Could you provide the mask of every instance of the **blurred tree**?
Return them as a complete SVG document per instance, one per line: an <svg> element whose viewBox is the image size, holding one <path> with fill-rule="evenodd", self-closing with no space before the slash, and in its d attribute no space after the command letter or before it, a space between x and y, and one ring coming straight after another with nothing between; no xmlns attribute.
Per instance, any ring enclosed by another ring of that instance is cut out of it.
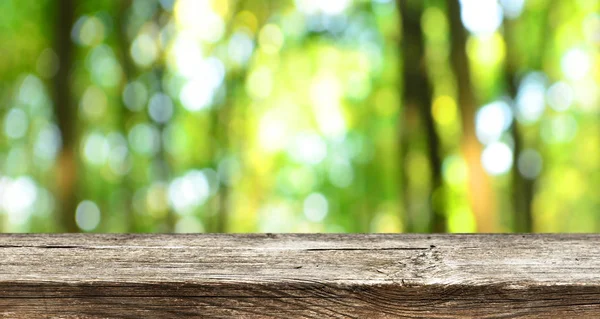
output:
<svg viewBox="0 0 600 319"><path fill-rule="evenodd" d="M115 30L117 41L117 54L124 73L124 81L120 88L122 91L126 88L128 83L134 79L135 67L133 62L129 53L129 45L130 41L128 35L129 16L132 4L132 0L121 0L119 3L118 16L116 17ZM133 193L135 190L131 175L125 175L122 180L122 184L124 189L123 222L125 225L124 229L128 232L132 233L137 231L136 227L135 218L133 211ZM128 122L131 118L132 112L125 103L123 98L120 99L119 131L126 135L128 126Z"/></svg>
<svg viewBox="0 0 600 319"><path fill-rule="evenodd" d="M477 138L475 126L475 116L477 109L477 102L473 90L470 73L470 65L466 50L468 35L461 19L461 6L459 1L449 0L448 4L450 25L450 31L452 36L451 55L452 66L455 74L458 88L458 104L460 108L462 128L461 148L468 167L468 186L471 208L476 218L477 230L481 232L492 232L498 229L497 224L496 207L494 195L489 176L484 169L481 161L482 147Z"/></svg>
<svg viewBox="0 0 600 319"><path fill-rule="evenodd" d="M549 49L548 42L551 37L551 26L548 22L549 8L553 7L551 1L546 1L533 10L525 10L519 18L505 16L503 23L504 35L507 49L505 65L506 88L514 110L518 112L517 100L522 79L527 73L536 72L544 72L544 64L546 53ZM525 176L521 170L525 165L523 155L525 150L538 148L537 144L528 142L521 131L523 128L521 123L515 119L511 128L511 132L514 143L513 152L512 184L513 202L513 222L512 229L516 232L530 232L534 229L532 209L534 194L535 177ZM539 27L536 34L530 34L530 41L535 42L534 51L528 47L527 59L523 59L525 47L520 37L526 26L524 19L533 19Z"/></svg>
<svg viewBox="0 0 600 319"><path fill-rule="evenodd" d="M232 148L230 141L232 119L236 102L240 99L244 98L243 94L244 84L247 75L245 67L226 70L224 88L225 96L222 102L211 110L213 143L212 152L212 166L223 178L231 178L231 169L229 161L232 157L239 156ZM228 228L229 216L229 211L232 209L229 180L224 180L219 183L217 194L217 208L213 218L213 222L209 224L208 230L216 232L226 232ZM232 4L232 8L229 8L229 12L230 19L226 24L226 36L230 41L236 30L235 19L239 13L243 11L248 4L246 0L241 0Z"/></svg>
<svg viewBox="0 0 600 319"><path fill-rule="evenodd" d="M423 212L414 208L420 207L412 203L410 193L404 192L406 219L405 229L410 232L427 230L437 232L444 232L446 228L446 220L443 200L433 204L433 195L436 191L442 194L442 181L440 143L435 127L433 116L431 112L432 100L432 93L426 67L424 38L421 26L421 19L425 5L424 1L398 0L398 6L401 15L403 36L401 49L403 64L403 80L404 107L401 138L404 152L404 161L407 161L408 154L417 149L413 144L417 141L416 134L422 134L426 135L428 165L431 172L431 183L427 197L430 201L426 206L429 210L429 224L425 229L418 227L415 219ZM405 175L414 173L407 170L405 165ZM406 191L408 184L406 178L404 182Z"/></svg>
<svg viewBox="0 0 600 319"><path fill-rule="evenodd" d="M58 159L57 175L58 196L60 205L59 214L62 230L68 232L77 232L78 228L73 217L79 200L78 195L78 185L79 166L77 145L79 141L76 130L77 109L73 103L73 98L71 90L72 84L71 74L73 59L73 44L71 38L71 28L75 20L75 4L73 0L56 2L55 39L55 50L58 57L58 70L54 84L54 102L55 114L61 134L62 147Z"/></svg>

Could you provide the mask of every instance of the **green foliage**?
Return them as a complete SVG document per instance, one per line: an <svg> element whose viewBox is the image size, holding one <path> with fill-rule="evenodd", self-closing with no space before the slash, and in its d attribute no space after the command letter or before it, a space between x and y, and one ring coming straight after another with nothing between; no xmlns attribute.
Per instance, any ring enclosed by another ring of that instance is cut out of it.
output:
<svg viewBox="0 0 600 319"><path fill-rule="evenodd" d="M366 232L433 231L434 212L442 212L448 232L503 231L598 231L596 186L599 154L597 67L600 19L596 2L534 0L472 1L483 13L498 10L500 17L469 17L469 4L463 4L464 24L469 33L465 43L459 43L450 26L456 19L445 0L409 1L401 7L421 17L416 29L403 29L400 2L384 0L295 0L155 0L114 1L0 0L0 232L57 232L66 229L59 216L66 214L76 221L80 231L107 232ZM431 86L430 103L411 105L405 87L417 78L406 71L414 65ZM463 87L453 70L452 51L463 47L468 59L467 72L473 87ZM60 101L56 91L57 75L64 52L69 53L68 101ZM421 34L423 55L403 62L405 50L419 49L404 45L408 35ZM476 105L473 113L458 101L461 89L473 94ZM469 165L469 156L477 158L486 170L485 176L477 176ZM70 5L74 11L73 21L62 21L56 17ZM64 128L62 118L75 125L72 137ZM71 42L56 41L67 26ZM478 216L474 205L488 209L490 216ZM470 135L483 151L467 148ZM489 218L491 227L482 226L482 218ZM468 122L475 122L476 132L470 132ZM427 119L433 122L433 130L426 129ZM498 25L488 27L497 18Z"/></svg>

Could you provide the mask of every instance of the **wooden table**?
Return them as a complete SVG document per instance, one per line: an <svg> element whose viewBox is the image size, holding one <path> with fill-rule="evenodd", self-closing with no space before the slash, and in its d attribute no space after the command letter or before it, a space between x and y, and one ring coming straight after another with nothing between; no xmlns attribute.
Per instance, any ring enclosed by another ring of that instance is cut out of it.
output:
<svg viewBox="0 0 600 319"><path fill-rule="evenodd" d="M600 318L600 235L344 235L338 234L176 235L0 234L0 318L172 318L187 317L210 318L559 318Z"/></svg>

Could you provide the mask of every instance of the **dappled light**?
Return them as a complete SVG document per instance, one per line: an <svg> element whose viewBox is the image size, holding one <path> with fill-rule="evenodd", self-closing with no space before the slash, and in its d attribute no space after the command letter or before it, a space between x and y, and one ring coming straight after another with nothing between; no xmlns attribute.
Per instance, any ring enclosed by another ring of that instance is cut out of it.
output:
<svg viewBox="0 0 600 319"><path fill-rule="evenodd" d="M115 1L69 0L4 0L0 2L0 212L0 232L497 232L600 231L599 199L595 192L600 163L599 73L600 5L594 1L504 0L130 0Z"/></svg>

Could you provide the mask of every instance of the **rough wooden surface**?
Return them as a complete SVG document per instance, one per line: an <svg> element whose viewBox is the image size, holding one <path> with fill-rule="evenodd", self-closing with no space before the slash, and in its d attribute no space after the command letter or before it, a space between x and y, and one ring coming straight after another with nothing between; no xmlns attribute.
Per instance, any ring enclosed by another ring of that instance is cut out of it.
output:
<svg viewBox="0 0 600 319"><path fill-rule="evenodd" d="M239 235L0 235L0 318L164 318L187 317L212 318L564 318L600 318L600 236L592 235Z"/></svg>

